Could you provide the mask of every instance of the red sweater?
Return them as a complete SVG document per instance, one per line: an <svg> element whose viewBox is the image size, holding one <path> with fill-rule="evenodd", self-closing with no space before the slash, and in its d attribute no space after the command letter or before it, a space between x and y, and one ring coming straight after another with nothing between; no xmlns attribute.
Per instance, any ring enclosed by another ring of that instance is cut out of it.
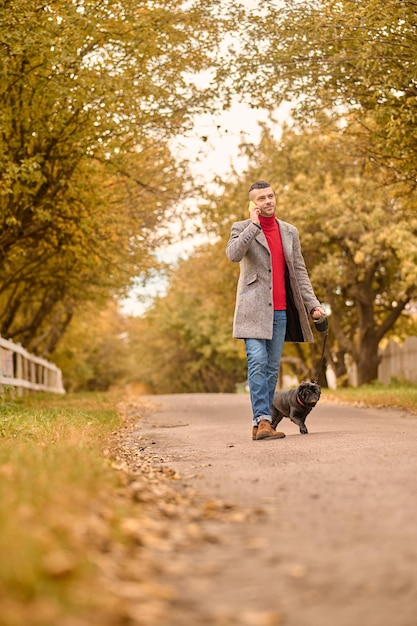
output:
<svg viewBox="0 0 417 626"><path fill-rule="evenodd" d="M286 267L279 227L275 216L269 217L260 216L260 223L268 244L271 253L272 275L273 297L274 310L286 310L285 270Z"/></svg>

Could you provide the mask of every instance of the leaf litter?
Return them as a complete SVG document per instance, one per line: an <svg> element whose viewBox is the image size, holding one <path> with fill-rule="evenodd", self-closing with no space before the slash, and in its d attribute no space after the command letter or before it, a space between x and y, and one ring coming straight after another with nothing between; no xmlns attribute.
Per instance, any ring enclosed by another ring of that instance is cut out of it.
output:
<svg viewBox="0 0 417 626"><path fill-rule="evenodd" d="M204 497L188 485L178 473L169 467L169 458L154 452L138 429L141 416L152 409L152 404L146 404L144 400L129 400L119 404L118 410L122 420L122 427L114 433L105 454L120 477L120 491L114 495L116 507L128 503L129 515L125 516L120 525L118 542L111 541L99 524L96 559L102 595L107 599L101 619L103 626L125 624L140 626L244 626L282 626L283 615L275 611L217 610L214 602L213 609L203 608L183 598L178 583L193 585L197 573L200 582L217 574L220 566L216 561L199 560L195 557L211 545L224 543L227 551L226 527L235 524L256 524L265 512L261 510L242 510L233 504L214 498Z"/></svg>

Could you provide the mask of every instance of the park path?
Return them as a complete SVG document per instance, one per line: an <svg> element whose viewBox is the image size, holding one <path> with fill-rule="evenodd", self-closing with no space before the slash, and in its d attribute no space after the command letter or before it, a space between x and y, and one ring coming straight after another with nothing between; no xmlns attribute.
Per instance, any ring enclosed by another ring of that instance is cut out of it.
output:
<svg viewBox="0 0 417 626"><path fill-rule="evenodd" d="M244 624L251 626L417 626L417 416L404 411L363 408L320 402L307 419L310 435L300 435L296 426L286 419L279 426L288 436L278 441L252 441L249 401L245 394L181 394L144 397L149 408L138 424L136 434L145 450L179 473L185 482L204 497L221 499L236 506L242 515L240 523L212 523L208 529L213 539L176 555L182 574L174 580L181 602L165 626L184 626Z"/></svg>

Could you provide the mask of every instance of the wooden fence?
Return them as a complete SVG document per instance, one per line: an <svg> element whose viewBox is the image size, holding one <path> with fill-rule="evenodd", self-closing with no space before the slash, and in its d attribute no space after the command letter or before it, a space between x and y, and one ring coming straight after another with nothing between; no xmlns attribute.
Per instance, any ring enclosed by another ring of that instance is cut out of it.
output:
<svg viewBox="0 0 417 626"><path fill-rule="evenodd" d="M46 360L31 354L20 345L5 339L0 336L0 392L6 388L12 387L16 389L18 395L22 395L24 390L37 391L45 391L64 394L65 392L62 381L62 374L60 369L54 364Z"/></svg>
<svg viewBox="0 0 417 626"><path fill-rule="evenodd" d="M410 335L401 346L391 340L384 350L379 351L380 360L381 359L378 370L378 380L384 384L388 384L394 378L402 382L417 383L417 337Z"/></svg>

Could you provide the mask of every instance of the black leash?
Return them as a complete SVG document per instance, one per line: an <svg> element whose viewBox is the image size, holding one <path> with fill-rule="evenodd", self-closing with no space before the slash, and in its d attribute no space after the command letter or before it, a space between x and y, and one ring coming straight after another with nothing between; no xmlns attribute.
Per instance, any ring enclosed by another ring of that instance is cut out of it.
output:
<svg viewBox="0 0 417 626"><path fill-rule="evenodd" d="M323 336L322 350L320 363L318 369L317 377L313 382L317 384L318 384L318 379L320 375L320 373L324 363L324 357L325 349L328 333L328 328L325 333L321 333L324 335Z"/></svg>

